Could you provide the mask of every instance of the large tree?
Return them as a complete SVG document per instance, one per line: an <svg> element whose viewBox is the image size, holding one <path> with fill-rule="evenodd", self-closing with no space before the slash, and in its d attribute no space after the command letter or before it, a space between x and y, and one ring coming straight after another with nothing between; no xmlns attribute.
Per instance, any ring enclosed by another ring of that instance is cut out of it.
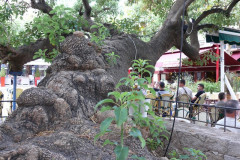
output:
<svg viewBox="0 0 240 160"><path fill-rule="evenodd" d="M148 34L140 30L141 34L136 35L123 33L121 29L131 32L131 26L127 28L122 24L131 22L120 20L113 21L105 14L117 13L116 1L97 0L95 6L91 7L88 0L83 0L76 5L75 10L67 9L62 6L53 8L55 1L31 0L30 5L24 1L11 0L2 2L0 17L1 19L0 56L2 64L8 62L12 71L20 71L25 63L32 60L34 55L43 56L48 60L55 57L47 72L47 76L43 79L38 88L25 90L18 100L18 109L1 125L0 134L0 157L14 159L112 159L112 148L101 149L100 144L93 144L93 136L97 133L96 125L91 120L94 113L93 108L98 101L106 97L108 92L114 90L115 85L121 77L126 76L127 70L135 58L149 59L153 65L162 54L173 47L180 48L180 42L182 14L185 1L186 9L185 16L196 20L192 22L185 20L188 27L183 40L183 51L189 58L196 60L199 56L199 48L198 35L199 31L209 27L215 29L221 27L219 22L223 22L229 25L237 25L227 19L236 20L237 15L232 15L239 0L208 1L196 0L156 1L148 0L129 1L129 5L137 5L148 13L162 18L160 27L149 41L145 42L137 37ZM40 11L34 21L25 25L25 30L16 32L17 26L14 27L14 16L24 14L29 7ZM149 159L157 159L145 149L140 149L136 140L128 138L126 143L130 146L131 150L139 155L143 155ZM108 63L109 56L106 54L113 52L120 56L116 64L112 65ZM147 21L140 24L149 32L148 27L152 22ZM115 24L109 24L110 20ZM136 24L134 21L129 24ZM103 26L99 22L104 22ZM136 33L136 28L132 28ZM89 38L85 38L86 34Z"/></svg>

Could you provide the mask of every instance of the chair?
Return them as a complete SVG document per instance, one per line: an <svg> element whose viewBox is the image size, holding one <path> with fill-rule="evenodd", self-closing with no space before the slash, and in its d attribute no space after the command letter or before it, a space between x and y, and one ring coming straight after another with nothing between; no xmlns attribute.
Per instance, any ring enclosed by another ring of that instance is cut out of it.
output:
<svg viewBox="0 0 240 160"><path fill-rule="evenodd" d="M178 107L176 115L177 117L181 117L186 118L186 116L187 116L189 112L189 108L190 104L189 104L191 101L191 97L190 99L189 95L185 94L181 94L178 98ZM180 103L183 102L185 103Z"/></svg>
<svg viewBox="0 0 240 160"><path fill-rule="evenodd" d="M192 117L190 117L190 118L194 117L192 118L200 118L200 113L202 112L208 112L208 110L202 106L204 104L206 97L206 93L202 93L204 94L201 94L199 98L197 98L196 102L195 100L195 105L192 106ZM209 123L209 114L207 113L206 115L207 117L205 118L207 123L208 121ZM196 117L197 116L199 117Z"/></svg>
<svg viewBox="0 0 240 160"><path fill-rule="evenodd" d="M16 98L18 98L23 91L23 89L19 88L17 88L16 91Z"/></svg>
<svg viewBox="0 0 240 160"><path fill-rule="evenodd" d="M163 116L164 117L168 115L172 115L171 110L172 112L172 102L162 101L163 100L171 100L173 97L173 95L169 94L162 94L158 99L160 100L155 103L155 107L157 107L155 111L157 111L158 114Z"/></svg>
<svg viewBox="0 0 240 160"><path fill-rule="evenodd" d="M147 100L148 99L152 99L150 101L150 104L153 108L150 109L152 110L154 107L154 105L156 102L155 98L156 100L156 96L151 93L149 93L145 96Z"/></svg>

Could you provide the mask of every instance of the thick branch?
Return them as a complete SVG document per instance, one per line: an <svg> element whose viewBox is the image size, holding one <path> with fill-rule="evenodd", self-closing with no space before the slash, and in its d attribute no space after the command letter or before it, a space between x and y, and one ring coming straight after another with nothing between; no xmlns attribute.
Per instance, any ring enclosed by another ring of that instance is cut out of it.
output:
<svg viewBox="0 0 240 160"><path fill-rule="evenodd" d="M24 64L28 62L33 60L34 53L38 51L40 49L45 50L43 49L48 49L47 52L51 52L54 47L51 45L48 39L42 39L44 40L39 40L29 45L25 45L20 47L16 49L10 47L4 46L0 46L0 57L3 63L9 62L10 67L11 71L21 71Z"/></svg>
<svg viewBox="0 0 240 160"><path fill-rule="evenodd" d="M217 13L221 13L227 16L228 17L230 16L230 12L231 12L233 8L240 0L233 0L230 4L228 8L226 10L221 8L213 8L209 10L205 11L197 18L195 22L195 26L200 23L203 19L212 14Z"/></svg>
<svg viewBox="0 0 240 160"><path fill-rule="evenodd" d="M199 53L199 46L197 49L197 46L193 46L189 44L188 43L185 39L183 42L183 46L182 50L184 54L190 58L192 60L196 60L200 58Z"/></svg>
<svg viewBox="0 0 240 160"><path fill-rule="evenodd" d="M37 9L43 12L44 13L48 14L48 15L52 16L52 14L50 14L50 11L53 9L48 5L46 4L45 0L38 0L38 2L34 1L36 0L31 0L31 7L35 9Z"/></svg>
<svg viewBox="0 0 240 160"><path fill-rule="evenodd" d="M218 26L214 24L201 24L203 25L198 25L197 28L198 31L205 28L208 28L217 29L215 30L219 29L219 26Z"/></svg>
<svg viewBox="0 0 240 160"><path fill-rule="evenodd" d="M85 18L90 19L91 9L90 5L89 4L88 0L82 0L85 10L84 14Z"/></svg>
<svg viewBox="0 0 240 160"><path fill-rule="evenodd" d="M170 12L168 13L167 20L171 22L172 23L178 23L178 21L181 17L184 7L184 5L183 5L185 0L177 0L173 6L171 8ZM194 2L194 0L187 0L185 3L185 9L187 9L190 4Z"/></svg>

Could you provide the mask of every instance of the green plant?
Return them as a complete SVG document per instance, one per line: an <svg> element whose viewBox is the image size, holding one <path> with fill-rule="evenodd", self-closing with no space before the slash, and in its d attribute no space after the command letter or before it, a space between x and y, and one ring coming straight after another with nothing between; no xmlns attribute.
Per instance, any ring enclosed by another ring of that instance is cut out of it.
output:
<svg viewBox="0 0 240 160"><path fill-rule="evenodd" d="M58 50L54 49L53 50L52 52L46 53L47 49L41 50L40 48L39 51L35 52L33 58L33 59L42 58L46 61L44 62L52 62L53 59L59 54Z"/></svg>
<svg viewBox="0 0 240 160"><path fill-rule="evenodd" d="M37 68L35 72L35 77L40 77L40 72L38 68Z"/></svg>
<svg viewBox="0 0 240 160"><path fill-rule="evenodd" d="M106 59L109 64L113 66L114 65L117 63L117 58L120 58L120 56L116 55L113 51L112 53L108 53L104 54L108 57Z"/></svg>
<svg viewBox="0 0 240 160"><path fill-rule="evenodd" d="M206 66L206 65L210 63L208 62L215 62L219 59L213 51L209 51L207 52L203 54L202 54L200 59L194 61L187 58L182 60L182 64L186 66L190 66L194 65L201 66Z"/></svg>
<svg viewBox="0 0 240 160"><path fill-rule="evenodd" d="M184 148L184 150L186 150L188 154L183 155L178 153L174 150L168 154L171 156L171 160L185 160L183 159L190 160L206 160L207 158L205 154L203 153L202 152L202 151L191 148Z"/></svg>
<svg viewBox="0 0 240 160"><path fill-rule="evenodd" d="M126 131L125 125L128 119L132 118L132 124L130 131L127 135L138 138L141 142L141 147L144 148L146 144L146 140L142 136L141 128L148 128L151 136L150 138L154 138L159 139L158 143L162 143L159 138L162 132L166 130L164 126L164 123L161 117L157 117L151 107L153 107L148 103L144 102L145 98L141 90L142 89L150 90L155 95L155 91L151 88L148 88L147 83L151 83L151 77L143 77L143 73L149 73L146 68L151 68L154 66L150 66L147 60L134 60L132 67L138 71L136 72L132 72L129 77L125 77L121 79L119 83L117 84L116 89L122 86L128 86L132 90L123 92L115 91L109 93L108 96L115 97L112 99L105 99L101 101L96 105L96 109L101 105L105 105L99 110L102 112L109 110L113 110L116 117L108 117L101 123L100 128L100 133L95 136L94 140L96 141L98 138L111 131L109 127L114 120L120 129L120 142L113 142L108 139L102 144L105 145L109 144L116 146L114 150L117 160L124 160L128 158L129 150L127 146L124 146L124 131ZM147 106L151 109L147 112L153 117L151 119L147 117L142 117L142 113L140 112L141 108ZM133 115L129 115L128 111L131 107L134 111ZM142 157L138 157L134 154L131 158L139 159L143 159ZM138 87L135 86L137 82Z"/></svg>
<svg viewBox="0 0 240 160"><path fill-rule="evenodd" d="M226 75L227 76L230 83L234 91L235 92L239 92L240 90L240 77L235 73L231 72L227 72Z"/></svg>
<svg viewBox="0 0 240 160"><path fill-rule="evenodd" d="M4 68L2 66L0 73L0 77L5 77L6 76L6 72Z"/></svg>
<svg viewBox="0 0 240 160"><path fill-rule="evenodd" d="M109 30L102 24L96 24L91 26L91 30L95 30L94 31L93 33L90 33L91 39L91 41L96 43L97 45L102 46L104 43L105 38L109 36L110 36Z"/></svg>
<svg viewBox="0 0 240 160"><path fill-rule="evenodd" d="M51 62L59 53L59 49L60 43L64 41L65 39L64 34L69 34L69 33L74 31L74 28L79 25L80 21L76 17L72 16L74 15L74 11L72 9L64 7L62 4L61 6L57 6L49 13L53 15L51 16L47 14L43 16L35 18L33 23L32 24L32 28L38 29L37 30L37 31L40 37L39 38L43 37L47 37L52 45L57 47L51 51L52 52L47 53L47 49L43 50L40 49L39 51L35 53L34 58L35 59L41 57L47 62Z"/></svg>

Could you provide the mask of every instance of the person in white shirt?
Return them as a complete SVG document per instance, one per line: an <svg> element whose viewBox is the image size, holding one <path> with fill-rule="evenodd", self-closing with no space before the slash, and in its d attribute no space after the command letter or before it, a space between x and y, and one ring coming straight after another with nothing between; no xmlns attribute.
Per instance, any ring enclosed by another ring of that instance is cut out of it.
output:
<svg viewBox="0 0 240 160"><path fill-rule="evenodd" d="M169 94L169 91L166 91L165 88L165 83L164 82L160 82L159 84L160 88L158 92L157 91L157 95L158 97L163 94Z"/></svg>
<svg viewBox="0 0 240 160"><path fill-rule="evenodd" d="M226 125L226 129L229 131L236 133L240 133L240 129L237 129L240 128L240 122L238 120L239 112L240 111L235 109L240 109L239 104L240 103L236 100L230 100L225 103L225 107L229 108L227 109L226 110L226 114L225 118L222 119L217 122L215 128L222 129L224 129L224 125ZM237 128L230 128L232 127L237 127ZM227 126L231 126L231 127L227 127ZM225 121L226 118L226 123Z"/></svg>
<svg viewBox="0 0 240 160"><path fill-rule="evenodd" d="M187 94L191 100L192 96L192 90L187 87L185 87L185 80L183 79L181 80L180 81L179 85L178 96L179 96L183 94ZM176 98L177 94L176 96L177 93L175 93L174 97Z"/></svg>

